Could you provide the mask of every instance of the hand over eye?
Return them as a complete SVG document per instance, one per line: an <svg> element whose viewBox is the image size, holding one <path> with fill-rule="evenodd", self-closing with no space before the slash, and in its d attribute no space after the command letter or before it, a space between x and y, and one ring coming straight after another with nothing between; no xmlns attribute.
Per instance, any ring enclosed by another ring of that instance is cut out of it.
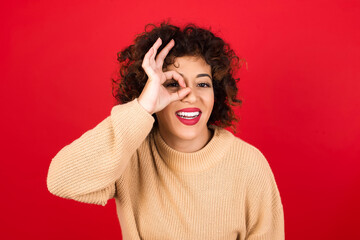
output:
<svg viewBox="0 0 360 240"><path fill-rule="evenodd" d="M185 82L183 78L178 72L174 71L169 71L163 72L163 66L164 60L171 49L175 43L173 39L162 49L160 53L156 56L157 51L163 42L159 37L154 44L145 55L143 60L142 67L147 75L148 79L144 88L138 99L139 103L151 114L155 113L162 110L164 108L170 103L181 99L185 97L191 90L190 88L187 88ZM165 81L170 79L174 79L178 83L180 87L177 91L169 92L163 85Z"/></svg>

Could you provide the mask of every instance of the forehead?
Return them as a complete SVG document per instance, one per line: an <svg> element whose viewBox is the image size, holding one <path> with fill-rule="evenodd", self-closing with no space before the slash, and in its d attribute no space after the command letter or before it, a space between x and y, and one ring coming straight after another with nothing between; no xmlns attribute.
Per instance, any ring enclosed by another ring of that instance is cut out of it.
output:
<svg viewBox="0 0 360 240"><path fill-rule="evenodd" d="M204 73L211 74L211 69L210 65L206 63L206 62L202 57L194 56L184 56L182 57L177 57L174 59L174 63L167 66L168 71L169 70L175 70L179 72L183 72L184 74L189 73L197 74L200 73Z"/></svg>

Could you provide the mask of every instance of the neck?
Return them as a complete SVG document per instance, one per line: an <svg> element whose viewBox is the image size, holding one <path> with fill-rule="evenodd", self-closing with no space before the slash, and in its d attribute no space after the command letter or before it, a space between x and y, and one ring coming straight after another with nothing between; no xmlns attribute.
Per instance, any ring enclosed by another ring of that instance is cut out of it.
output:
<svg viewBox="0 0 360 240"><path fill-rule="evenodd" d="M165 130L159 127L159 131L160 135L166 144L173 149L180 152L188 153L195 152L203 148L211 139L214 131L207 128L205 129L203 134L199 134L196 138L192 139L181 139L173 135L167 134L169 133Z"/></svg>

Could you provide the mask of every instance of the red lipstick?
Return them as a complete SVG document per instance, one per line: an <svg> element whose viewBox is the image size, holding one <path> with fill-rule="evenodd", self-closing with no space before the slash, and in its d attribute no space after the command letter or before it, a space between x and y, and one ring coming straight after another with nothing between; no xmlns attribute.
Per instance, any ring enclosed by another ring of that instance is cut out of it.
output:
<svg viewBox="0 0 360 240"><path fill-rule="evenodd" d="M194 125L200 120L201 114L201 110L198 108L183 108L185 109L178 110L176 113L176 115L180 122L186 125Z"/></svg>

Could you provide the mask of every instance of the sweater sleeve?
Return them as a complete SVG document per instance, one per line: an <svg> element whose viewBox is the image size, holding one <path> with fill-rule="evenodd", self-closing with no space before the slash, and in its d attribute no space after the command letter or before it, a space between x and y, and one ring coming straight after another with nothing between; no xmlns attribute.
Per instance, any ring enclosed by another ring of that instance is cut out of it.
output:
<svg viewBox="0 0 360 240"><path fill-rule="evenodd" d="M52 160L49 167L47 178L47 187L50 192L57 196L82 202L96 204L105 206L108 200L114 197L116 192L115 183L124 171L132 156L144 140L151 130L155 119L134 99L134 100L125 104L114 106L111 110L111 114L105 119L92 129L86 132L70 144L61 149Z"/></svg>
<svg viewBox="0 0 360 240"><path fill-rule="evenodd" d="M284 218L283 207L279 191L273 174L267 161L261 152L257 149L255 149L255 157L249 168L248 189L248 197L246 202L247 208L247 215L246 219L247 227L247 240L282 240L285 238L284 227Z"/></svg>

